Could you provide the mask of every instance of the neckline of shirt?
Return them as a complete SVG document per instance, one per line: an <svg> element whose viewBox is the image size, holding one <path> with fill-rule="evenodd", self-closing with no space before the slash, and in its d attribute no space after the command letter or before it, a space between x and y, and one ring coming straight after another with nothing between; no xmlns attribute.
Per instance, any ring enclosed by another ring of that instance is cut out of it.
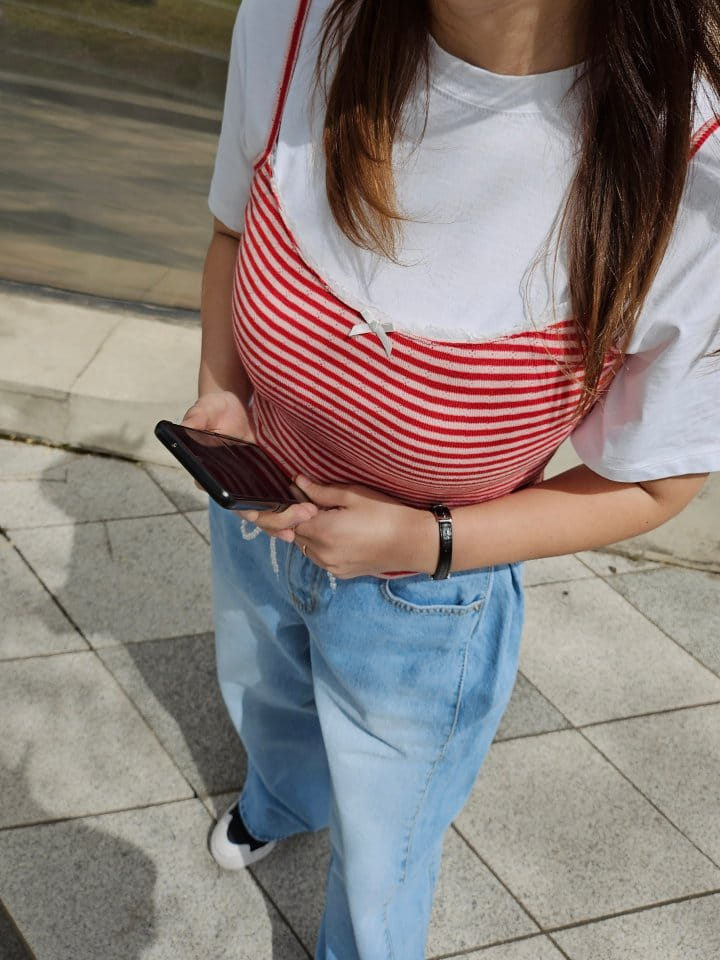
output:
<svg viewBox="0 0 720 960"><path fill-rule="evenodd" d="M562 108L564 100L582 69L582 64L544 73L518 76L494 73L454 56L440 46L433 36L429 33L430 73L430 83L436 89L473 106L493 112L536 115L556 112Z"/></svg>

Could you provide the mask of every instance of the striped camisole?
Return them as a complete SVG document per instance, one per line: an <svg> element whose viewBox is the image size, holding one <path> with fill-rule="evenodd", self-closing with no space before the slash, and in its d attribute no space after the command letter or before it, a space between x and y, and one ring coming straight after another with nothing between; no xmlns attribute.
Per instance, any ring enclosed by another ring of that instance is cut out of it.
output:
<svg viewBox="0 0 720 960"><path fill-rule="evenodd" d="M309 2L301 0L267 145L256 165L236 266L232 307L235 343L254 390L253 407L258 442L290 476L302 473L322 483L361 483L418 507L442 502L454 507L496 498L541 480L545 465L576 425L583 370L576 322L570 317L544 327L480 342L444 341L387 329L372 315L345 304L305 261L285 219L273 180L272 157ZM601 389L609 387L619 356L615 351L607 358Z"/></svg>

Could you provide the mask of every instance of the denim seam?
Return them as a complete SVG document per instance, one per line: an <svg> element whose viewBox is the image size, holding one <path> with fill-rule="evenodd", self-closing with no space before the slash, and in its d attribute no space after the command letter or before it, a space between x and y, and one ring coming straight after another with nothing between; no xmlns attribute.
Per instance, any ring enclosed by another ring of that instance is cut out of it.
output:
<svg viewBox="0 0 720 960"><path fill-rule="evenodd" d="M385 931L385 939L387 950L387 954L388 960L394 960L395 954L391 937L388 918L388 912L389 900L384 904L383 911L383 918Z"/></svg>
<svg viewBox="0 0 720 960"><path fill-rule="evenodd" d="M430 766L410 828L407 840L400 884L405 882L412 843L417 822L433 776L436 770L446 753L457 726L466 676L470 645L473 639L480 629L487 609L487 602L481 607L480 617L465 644L463 652L463 657L455 695L455 706L451 726L439 753ZM485 597L487 601L491 595L494 579L495 567L490 572L488 587ZM386 908L390 901L386 901Z"/></svg>
<svg viewBox="0 0 720 960"><path fill-rule="evenodd" d="M382 581L379 585L385 600L395 606L409 613L417 615L448 616L463 616L483 609L487 602L491 588L492 572L491 574L486 591L482 597L466 605L439 604L435 605L415 605L410 602L398 597L392 593L387 579Z"/></svg>

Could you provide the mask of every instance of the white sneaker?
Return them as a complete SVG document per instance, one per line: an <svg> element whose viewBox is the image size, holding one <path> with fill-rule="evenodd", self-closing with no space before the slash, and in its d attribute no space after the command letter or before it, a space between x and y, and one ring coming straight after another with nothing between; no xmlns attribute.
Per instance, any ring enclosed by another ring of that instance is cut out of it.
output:
<svg viewBox="0 0 720 960"><path fill-rule="evenodd" d="M209 849L217 864L227 870L241 870L266 857L275 847L276 841L263 842L256 839L247 830L238 810L236 801L217 822L210 835Z"/></svg>

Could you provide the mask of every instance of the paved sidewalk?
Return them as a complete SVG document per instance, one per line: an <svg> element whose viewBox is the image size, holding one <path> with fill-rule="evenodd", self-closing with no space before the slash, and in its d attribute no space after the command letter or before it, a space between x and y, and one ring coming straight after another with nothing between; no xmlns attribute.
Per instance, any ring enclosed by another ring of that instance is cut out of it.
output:
<svg viewBox="0 0 720 960"><path fill-rule="evenodd" d="M0 959L9 960L292 960L311 956L320 914L328 842L324 834L294 838L246 875L227 875L216 868L204 846L213 818L243 782L243 755L216 692L209 603L207 524L203 498L177 469L4 440L0 447L0 730ZM512 702L471 799L449 833L427 955L492 960L713 960L720 954L720 582L692 553L696 527L712 560L717 543L717 482L664 539L667 564L595 552L526 564L527 618L520 674Z"/></svg>

